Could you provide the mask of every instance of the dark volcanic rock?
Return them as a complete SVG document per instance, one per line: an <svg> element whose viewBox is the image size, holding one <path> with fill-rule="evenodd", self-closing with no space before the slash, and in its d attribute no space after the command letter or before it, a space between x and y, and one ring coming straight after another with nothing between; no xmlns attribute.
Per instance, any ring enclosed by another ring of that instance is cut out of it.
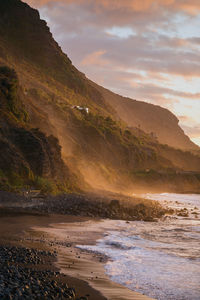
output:
<svg viewBox="0 0 200 300"><path fill-rule="evenodd" d="M57 279L60 274L61 273L48 270L40 270L34 269L34 265L46 263L45 262L44 258L54 256L51 252L45 251L41 251L34 249L16 247L0 246L0 300L16 299L14 300L21 299L19 300L28 299L67 299L76 300L76 293L74 289L67 286L67 284L61 282Z"/></svg>
<svg viewBox="0 0 200 300"><path fill-rule="evenodd" d="M28 114L23 103L23 93L19 85L19 82L15 71L7 67L0 67L0 170L4 175L10 179L11 184L17 184L20 182L16 182L16 178L30 178L34 176L38 176L56 180L62 183L69 178L69 170L61 158L61 147L59 144L58 139L51 135L47 137L43 132L36 128L31 128L28 119ZM0 185L2 190L3 185L1 182L2 174L0 173Z"/></svg>
<svg viewBox="0 0 200 300"><path fill-rule="evenodd" d="M13 144L17 146L20 151L29 165L34 174L41 176L52 178L56 178L60 179L66 176L66 169L63 162L61 158L61 148L56 138L52 136L46 137L46 135L39 130L35 129L27 130L23 128L15 128L11 130L10 138L13 142Z"/></svg>
<svg viewBox="0 0 200 300"><path fill-rule="evenodd" d="M94 217L114 219L131 220L136 220L153 221L163 216L167 211L157 202L145 201L144 204L141 200L135 203L133 199L130 200L126 199L128 201L123 200L121 201L116 199L110 200L103 197L83 195L71 194L66 194L53 197L49 196L38 206L38 210L42 212L49 213L54 213L85 216Z"/></svg>

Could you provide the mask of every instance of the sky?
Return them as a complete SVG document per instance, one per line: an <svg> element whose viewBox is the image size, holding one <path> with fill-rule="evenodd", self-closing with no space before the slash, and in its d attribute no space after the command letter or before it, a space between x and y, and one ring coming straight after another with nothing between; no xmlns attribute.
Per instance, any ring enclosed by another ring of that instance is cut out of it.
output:
<svg viewBox="0 0 200 300"><path fill-rule="evenodd" d="M72 61L74 65L90 79L121 95L159 105L172 111L180 120L179 124L195 143L200 145L200 16L200 0L23 0L40 11L41 18L46 20L55 39Z"/></svg>

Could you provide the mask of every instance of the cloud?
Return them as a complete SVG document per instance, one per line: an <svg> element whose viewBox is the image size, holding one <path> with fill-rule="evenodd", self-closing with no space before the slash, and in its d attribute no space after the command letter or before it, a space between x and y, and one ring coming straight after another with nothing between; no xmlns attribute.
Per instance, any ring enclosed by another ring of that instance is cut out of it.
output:
<svg viewBox="0 0 200 300"><path fill-rule="evenodd" d="M182 125L183 130L192 138L200 138L200 126L195 126L191 127L186 125Z"/></svg>
<svg viewBox="0 0 200 300"><path fill-rule="evenodd" d="M187 119L181 118L181 125L193 127L197 130L199 122L195 112L200 110L200 36L199 32L200 22L200 0L194 0L23 0L33 6L39 8L42 18L46 19L54 37L61 46L63 50L70 58L75 66L96 82L122 95L164 106L170 109L178 115L184 116L188 114L191 118L195 114L195 122L189 124ZM193 136L191 130L186 131ZM190 108L195 105L195 109Z"/></svg>
<svg viewBox="0 0 200 300"><path fill-rule="evenodd" d="M127 69L132 68L136 70L144 70L155 74L164 73L173 74L188 77L196 77L200 76L200 57L199 53L193 52L186 48L180 49L177 45L176 41L172 42L177 46L172 47L170 43L170 48L160 47L159 46L160 41L154 41L149 38L144 38L137 36L132 36L122 42L120 39L110 39L100 33L96 36L91 31L89 37L86 33L82 32L81 37L73 37L73 44L69 45L69 40L71 39L66 38L66 46L65 50L72 56L72 60L81 65L83 60L92 52L93 53L99 54L103 45L105 49L103 56L105 61L110 63L111 65ZM82 52L79 51L80 43L82 46ZM80 52L75 55L76 51Z"/></svg>
<svg viewBox="0 0 200 300"><path fill-rule="evenodd" d="M109 62L105 59L103 57L106 52L105 50L100 50L98 51L97 51L87 55L81 62L80 64L83 66L88 65L86 66L91 65L103 66L108 64Z"/></svg>
<svg viewBox="0 0 200 300"><path fill-rule="evenodd" d="M187 116L183 115L182 115L178 116L178 117L181 122L190 122L191 120L191 118Z"/></svg>
<svg viewBox="0 0 200 300"><path fill-rule="evenodd" d="M92 54L98 55L103 48L105 52L102 56L104 60L108 63L119 66L121 68L133 68L137 70L145 70L152 73L169 73L188 77L200 75L200 53L188 45L192 43L198 44L198 37L194 37L190 39L186 39L177 37L169 37L158 32L152 33L151 27L158 23L158 27L162 28L164 20L161 15L155 17L150 14L141 17L137 16L133 19L132 14L132 24L128 15L126 18L126 26L129 22L129 28L137 33L122 39L116 36L107 34L108 28L113 28L114 25L124 28L121 23L120 15L116 19L110 18L106 15L99 17L90 11L86 5L78 6L72 4L67 7L55 4L48 7L41 9L42 16L47 16L48 22L53 32L54 36L62 46L64 51L68 54L74 63L79 67L87 64L82 62Z"/></svg>
<svg viewBox="0 0 200 300"><path fill-rule="evenodd" d="M187 40L187 41L191 43L193 43L199 45L200 45L200 37L194 37Z"/></svg>
<svg viewBox="0 0 200 300"><path fill-rule="evenodd" d="M165 97L166 100L168 98L164 95L171 95L177 97L189 99L200 99L200 93L195 94L183 92L169 88L165 88L157 85L151 84L142 84L139 86L138 84L139 91L140 89L140 94L146 95L151 95L151 98L153 98L156 96Z"/></svg>
<svg viewBox="0 0 200 300"><path fill-rule="evenodd" d="M42 6L51 3L60 3L69 4L73 3L77 5L90 5L96 8L96 12L103 10L110 10L108 11L120 10L138 12L140 12L152 10L156 11L160 9L160 7L177 10L181 10L186 12L190 14L197 14L200 9L200 4L198 0L155 0L125 0L127 1L121 0L28 0L27 2L32 5L36 7Z"/></svg>

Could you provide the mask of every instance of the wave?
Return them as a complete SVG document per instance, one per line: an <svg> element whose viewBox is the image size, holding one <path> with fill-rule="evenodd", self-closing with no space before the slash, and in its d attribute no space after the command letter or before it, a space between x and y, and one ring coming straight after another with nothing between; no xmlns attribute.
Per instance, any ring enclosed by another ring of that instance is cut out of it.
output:
<svg viewBox="0 0 200 300"><path fill-rule="evenodd" d="M105 244L114 248L120 249L123 250L129 250L137 248L134 246L130 246L123 244L119 242L113 241L106 241Z"/></svg>
<svg viewBox="0 0 200 300"><path fill-rule="evenodd" d="M156 223L135 221L128 224L123 221L118 221L114 224L110 220L110 228L107 222L107 234L103 239L99 240L95 246L83 246L83 247L103 254L110 258L105 266L106 272L112 280L140 293L144 294L158 300L190 300L200 300L200 259L199 255L200 251L199 245L200 221L199 217L191 219L192 215L186 218L173 217L161 220ZM145 198L161 201L164 205L166 200L168 205L173 205L179 209L186 207L191 213L194 209L200 213L200 195L192 195L163 193L161 194L149 194L141 195Z"/></svg>

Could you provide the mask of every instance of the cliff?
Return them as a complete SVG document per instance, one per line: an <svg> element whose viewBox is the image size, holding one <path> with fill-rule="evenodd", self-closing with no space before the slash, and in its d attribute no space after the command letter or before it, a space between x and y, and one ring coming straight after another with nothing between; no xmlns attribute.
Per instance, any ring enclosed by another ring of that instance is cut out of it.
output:
<svg viewBox="0 0 200 300"><path fill-rule="evenodd" d="M107 103L109 103L117 113L120 118L130 127L138 127L148 133L154 134L157 138L160 143L165 144L178 149L189 150L199 150L199 147L191 141L178 124L179 122L178 118L174 115L168 110L159 106L128 98L120 96L108 90L101 87L102 86L95 85L98 90L103 96Z"/></svg>
<svg viewBox="0 0 200 300"><path fill-rule="evenodd" d="M198 147L191 142L178 125L178 120L171 112L160 107L142 102L121 97L97 85L88 79L74 67L70 60L54 40L45 21L41 20L38 12L19 0L0 0L0 60L1 70L0 74L1 86L0 96L1 102L1 151L0 166L2 174L1 178L6 177L10 183L17 173L24 183L30 184L37 178L44 178L51 181L58 187L72 189L73 186L84 188L91 187L121 191L136 189L136 181L142 187L142 178L149 178L149 186L153 186L157 180L154 173L148 171L153 170L161 180L160 185L165 182L166 190L169 182L173 182L170 189L175 188L174 179L180 177L180 172L193 172L191 181L195 182L195 189L199 189L199 179L195 172L200 172L200 157L185 150L194 150L198 153ZM88 109L79 110L77 106ZM9 148L7 156L5 150ZM170 172L174 175L168 176ZM26 177L31 180L26 181Z"/></svg>
<svg viewBox="0 0 200 300"><path fill-rule="evenodd" d="M23 97L23 93L19 85L17 76L14 70L7 67L0 67L0 145L0 189L8 189L12 187L19 188L28 185L34 185L49 191L56 189L56 183L64 188L70 185L73 177L69 170L63 162L61 155L61 148L56 138L53 135L47 136L37 128L32 128L29 123L29 117L25 107L22 101ZM49 179L49 182L42 179L44 178ZM51 181L54 182L54 188L51 184Z"/></svg>

